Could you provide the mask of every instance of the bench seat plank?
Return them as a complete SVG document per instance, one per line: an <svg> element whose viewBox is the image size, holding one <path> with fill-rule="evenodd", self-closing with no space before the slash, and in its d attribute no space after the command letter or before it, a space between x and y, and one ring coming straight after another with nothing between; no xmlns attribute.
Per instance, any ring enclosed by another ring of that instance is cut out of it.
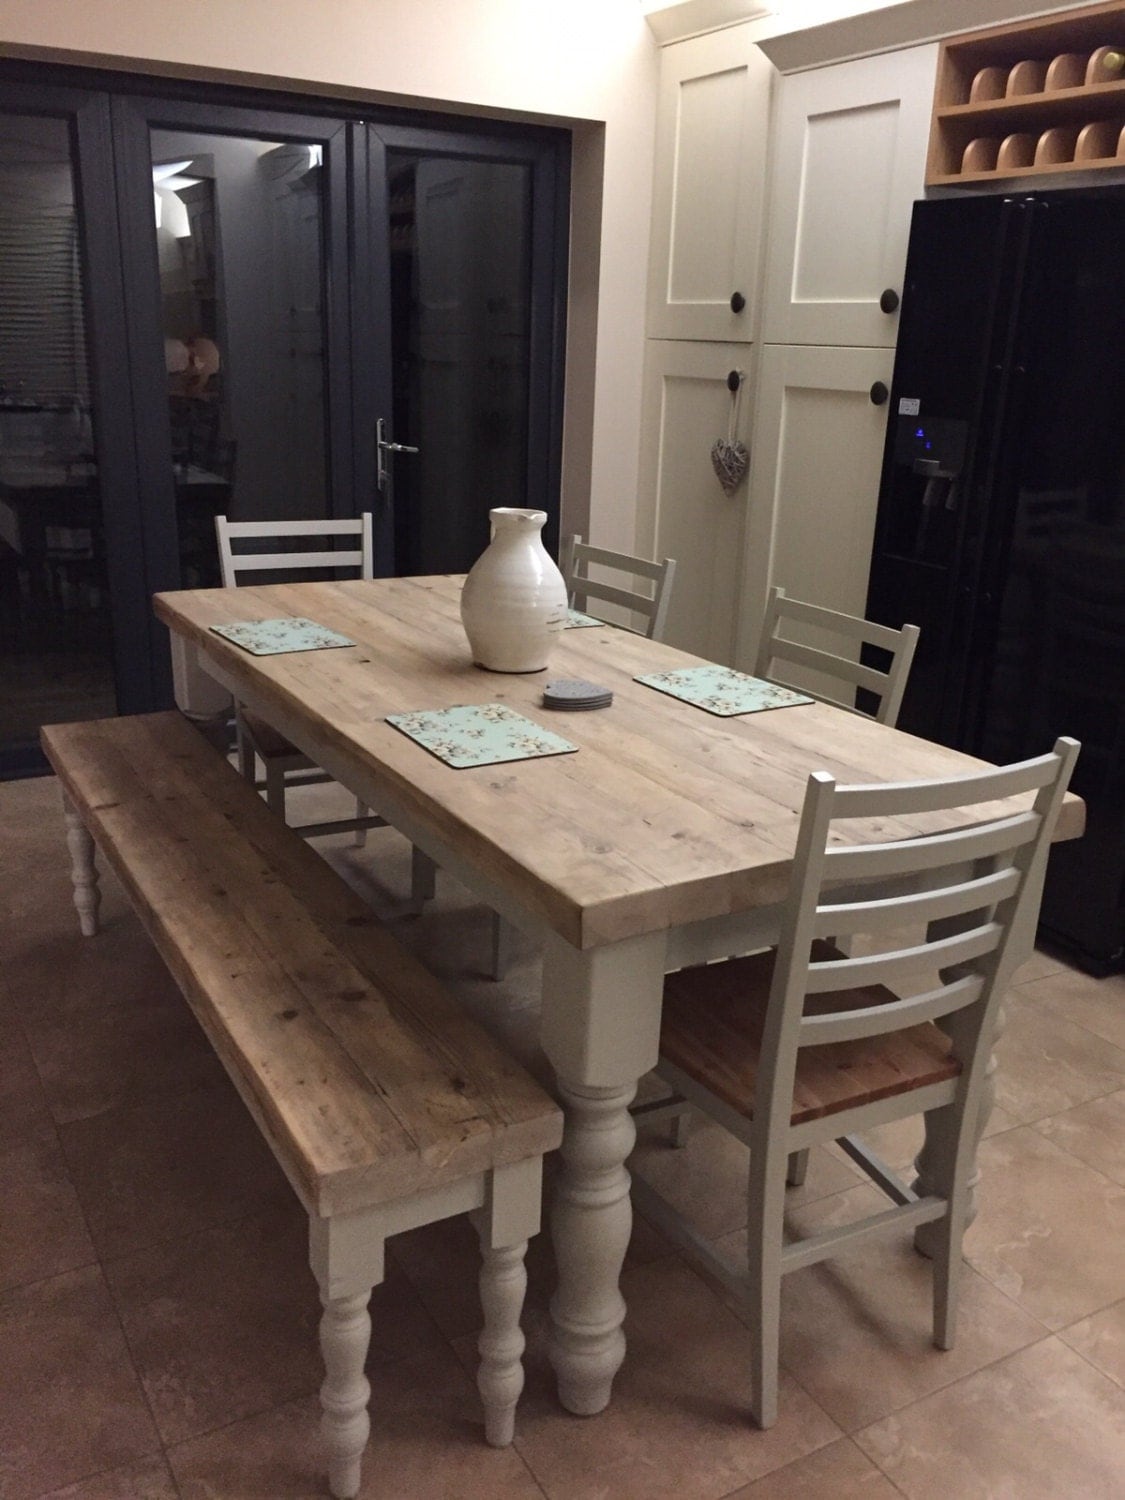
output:
<svg viewBox="0 0 1125 1500"><path fill-rule="evenodd" d="M561 1139L561 1117L555 1103L464 1013L437 980L385 930L366 905L317 854L279 822L246 782L177 712L45 727L42 742L67 795L128 892L141 919L310 1214L323 1217L366 1208L554 1149Z"/></svg>

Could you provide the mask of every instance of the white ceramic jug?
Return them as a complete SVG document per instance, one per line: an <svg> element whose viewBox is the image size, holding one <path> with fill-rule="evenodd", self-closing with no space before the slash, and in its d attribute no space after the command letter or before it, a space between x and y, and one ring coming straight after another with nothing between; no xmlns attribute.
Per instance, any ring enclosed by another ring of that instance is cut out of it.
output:
<svg viewBox="0 0 1125 1500"><path fill-rule="evenodd" d="M494 671L516 673L540 671L546 668L553 643L564 627L567 615L567 592L561 573L542 544L541 530L547 518L544 511L509 508L491 509L492 541L467 576L461 596L461 615L475 665Z"/></svg>

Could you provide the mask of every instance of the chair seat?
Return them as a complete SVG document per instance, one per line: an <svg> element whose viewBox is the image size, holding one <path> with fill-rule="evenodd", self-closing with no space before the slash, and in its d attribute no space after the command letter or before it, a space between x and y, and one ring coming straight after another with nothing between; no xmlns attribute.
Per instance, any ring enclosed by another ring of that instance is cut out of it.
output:
<svg viewBox="0 0 1125 1500"><path fill-rule="evenodd" d="M288 739L264 720L242 707L240 711L243 726L249 732L255 748L263 760L274 760L299 757L303 760L308 760Z"/></svg>
<svg viewBox="0 0 1125 1500"><path fill-rule="evenodd" d="M775 956L768 952L674 972L665 981L661 1042L661 1057L708 1088L714 1095L747 1119L752 1118L759 1056ZM931 1022L872 1038L801 1048L798 1057L791 1124L795 1125L957 1077L961 1064L949 1055L950 1040ZM806 997L806 1015L893 1003L898 997L881 985L837 995L832 992ZM813 945L814 961L830 960L837 952L829 944L818 942Z"/></svg>

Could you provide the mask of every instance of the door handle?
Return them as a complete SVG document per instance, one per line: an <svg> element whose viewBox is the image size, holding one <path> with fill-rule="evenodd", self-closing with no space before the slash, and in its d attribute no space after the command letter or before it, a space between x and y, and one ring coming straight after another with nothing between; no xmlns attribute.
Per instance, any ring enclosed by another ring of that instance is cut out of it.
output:
<svg viewBox="0 0 1125 1500"><path fill-rule="evenodd" d="M877 380L872 385L869 392L869 396L872 404L881 405L887 401L889 393L888 388L883 382Z"/></svg>
<svg viewBox="0 0 1125 1500"><path fill-rule="evenodd" d="M418 447L385 440L385 419L381 417L377 419L376 445L377 449L377 489L381 492L385 490L389 476L389 467L386 456L389 453L407 453L416 454L420 451Z"/></svg>

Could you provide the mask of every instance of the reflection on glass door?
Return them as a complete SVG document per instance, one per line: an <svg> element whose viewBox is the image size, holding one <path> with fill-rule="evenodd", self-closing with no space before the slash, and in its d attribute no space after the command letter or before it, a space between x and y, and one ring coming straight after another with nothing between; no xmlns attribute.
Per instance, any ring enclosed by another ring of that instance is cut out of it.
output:
<svg viewBox="0 0 1125 1500"><path fill-rule="evenodd" d="M32 754L40 724L112 714L116 709L104 523L94 449L80 239L68 121L47 115L0 114L0 627L0 750L7 746L16 772L24 749Z"/></svg>
<svg viewBox="0 0 1125 1500"><path fill-rule="evenodd" d="M387 152L395 434L420 450L417 457L396 459L394 477L395 564L399 574L465 572L487 544L490 507L527 505L528 383L530 325L531 169L528 164L421 155L393 150Z"/></svg>
<svg viewBox="0 0 1125 1500"><path fill-rule="evenodd" d="M322 145L310 142L281 142L247 136L153 129L150 134L161 322L167 389L180 575L184 587L211 587L220 584L212 518L219 512L240 520L313 518L329 514L326 461L323 284Z"/></svg>

